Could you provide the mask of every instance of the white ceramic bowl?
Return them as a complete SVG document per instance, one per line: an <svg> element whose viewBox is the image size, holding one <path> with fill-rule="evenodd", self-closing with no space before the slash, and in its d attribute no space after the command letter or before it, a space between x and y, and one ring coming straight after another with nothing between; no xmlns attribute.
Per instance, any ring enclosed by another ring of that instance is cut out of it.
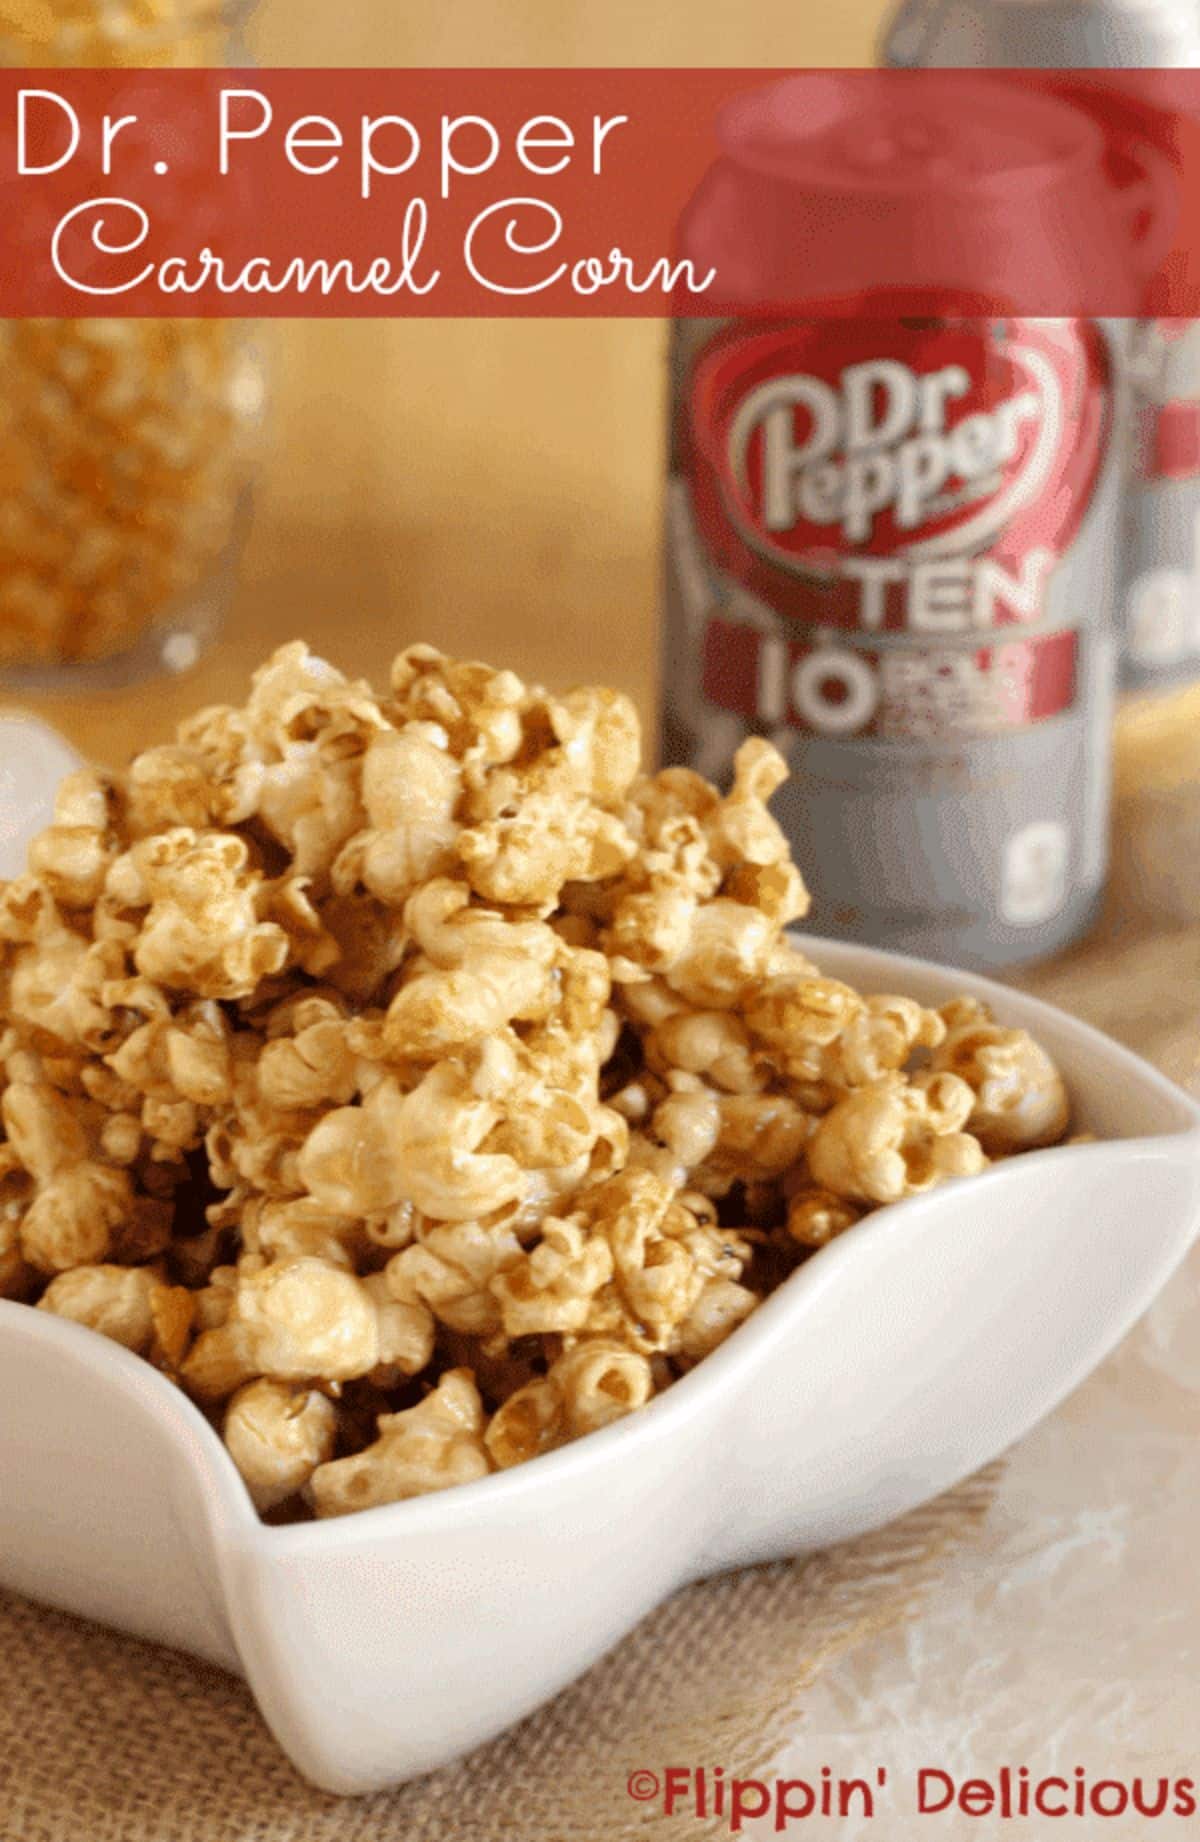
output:
<svg viewBox="0 0 1200 1842"><path fill-rule="evenodd" d="M497 1733L577 1676L668 1593L703 1574L818 1547L875 1527L928 1499L1001 1452L1073 1389L1133 1324L1185 1253L1200 1221L1200 1107L1135 1056L1057 1011L978 978L871 951L818 941L811 950L826 971L866 990L907 992L930 1004L964 990L986 997L1001 1019L1032 1028L1061 1064L1076 1101L1077 1122L1108 1142L1042 1152L877 1213L809 1261L723 1347L644 1411L573 1446L466 1487L316 1525L263 1526L218 1438L190 1400L145 1363L80 1327L19 1305L0 1303L0 1583L33 1598L193 1653L244 1674L279 1742L305 1776L333 1792L365 1792L436 1767Z"/></svg>

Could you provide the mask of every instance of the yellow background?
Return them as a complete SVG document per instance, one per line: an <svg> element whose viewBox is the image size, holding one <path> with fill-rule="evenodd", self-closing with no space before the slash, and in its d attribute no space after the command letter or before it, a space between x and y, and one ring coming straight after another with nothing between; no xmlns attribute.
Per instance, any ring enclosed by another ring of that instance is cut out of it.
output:
<svg viewBox="0 0 1200 1842"><path fill-rule="evenodd" d="M194 674L113 700L51 699L44 707L87 751L112 760L166 734L183 710L234 694L252 663L281 639L303 634L353 670L378 673L398 647L420 638L551 680L603 677L620 681L653 710L659 498L663 448L664 338L659 322L294 322L267 329L273 374L265 454L252 534L229 638ZM871 63L882 0L353 0L262 0L249 32L252 52L262 65L847 65Z"/></svg>

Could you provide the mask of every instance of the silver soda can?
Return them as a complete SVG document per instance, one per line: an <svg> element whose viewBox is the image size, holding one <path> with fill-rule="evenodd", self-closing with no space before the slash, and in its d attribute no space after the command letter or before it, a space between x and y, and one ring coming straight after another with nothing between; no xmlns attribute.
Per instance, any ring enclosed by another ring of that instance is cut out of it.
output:
<svg viewBox="0 0 1200 1842"><path fill-rule="evenodd" d="M1200 11L1195 0L902 0L885 27L881 42L882 62L897 67L1069 69L1098 68L1189 68L1200 64Z"/></svg>
<svg viewBox="0 0 1200 1842"><path fill-rule="evenodd" d="M1137 691L1171 688L1200 676L1200 322L1190 319L1154 319L1140 322L1135 331L1130 366L1133 383L1132 473L1125 520L1122 684Z"/></svg>
<svg viewBox="0 0 1200 1842"><path fill-rule="evenodd" d="M675 324L671 366L672 434L666 541L664 757L724 781L737 745L749 734L766 735L785 751L793 773L773 802L813 895L812 928L962 965L997 967L1051 954L1087 927L1098 907L1106 871L1114 644L1111 618L1119 473L1113 436L1117 329L1084 321L929 317Z"/></svg>
<svg viewBox="0 0 1200 1842"><path fill-rule="evenodd" d="M1200 320L1142 320L1132 332L1131 359L1134 405L1123 549L1121 685L1135 691L1172 688L1200 676L1200 457L1195 453L1200 405ZM902 0L883 31L881 61L896 67L1017 67L1029 69L1171 69L1200 67L1200 3L1196 0Z"/></svg>

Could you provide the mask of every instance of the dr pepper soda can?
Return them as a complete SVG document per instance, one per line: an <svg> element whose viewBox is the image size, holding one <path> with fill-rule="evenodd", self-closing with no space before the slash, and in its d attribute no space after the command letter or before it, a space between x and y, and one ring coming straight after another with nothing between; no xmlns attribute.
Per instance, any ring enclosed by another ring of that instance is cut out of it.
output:
<svg viewBox="0 0 1200 1842"><path fill-rule="evenodd" d="M1048 255L1061 263L1073 248L1107 249L1096 202L1105 152L1096 126L1061 101L975 78L970 107L914 98L912 116L882 92L867 131L858 112L829 105L817 130L809 112L790 135L786 83L736 105L723 119L724 154L685 212L680 244L738 290L737 312L674 323L667 502L663 734L665 758L722 780L743 737L765 734L787 754L793 774L774 802L813 895L812 928L960 964L998 967L1048 954L1075 937L1095 914L1106 871L1120 405L1115 323L1000 312L1014 225L1047 210ZM893 225L910 213L921 231L880 249L881 198ZM1050 149L1041 189L1029 185L1030 145ZM886 288L872 281L879 262L891 270ZM786 315L754 305L795 301Z"/></svg>

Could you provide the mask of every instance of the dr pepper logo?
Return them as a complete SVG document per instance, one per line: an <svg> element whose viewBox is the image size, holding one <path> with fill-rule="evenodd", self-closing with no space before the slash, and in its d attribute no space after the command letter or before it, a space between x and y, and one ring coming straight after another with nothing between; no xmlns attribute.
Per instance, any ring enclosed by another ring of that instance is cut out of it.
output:
<svg viewBox="0 0 1200 1842"><path fill-rule="evenodd" d="M993 567L976 583L960 630L1030 619L1047 571L1070 542L1091 496L1107 430L1108 391L1103 345L1091 327L1082 322L903 320L809 321L752 333L721 334L701 355L690 380L690 467L697 519L716 561L782 611L841 625L906 626L902 605L910 567L937 560L988 556ZM780 576L816 586L854 585L838 607L812 605L781 589Z"/></svg>
<svg viewBox="0 0 1200 1842"><path fill-rule="evenodd" d="M1049 586L1090 502L1108 438L1111 398L1104 340L1086 321L898 319L814 322L722 332L699 353L686 389L681 446L698 533L726 582L704 637L703 684L709 699L768 728L783 724L830 734L982 734L1038 721L1069 706L1075 697L1078 609L1050 611Z"/></svg>

